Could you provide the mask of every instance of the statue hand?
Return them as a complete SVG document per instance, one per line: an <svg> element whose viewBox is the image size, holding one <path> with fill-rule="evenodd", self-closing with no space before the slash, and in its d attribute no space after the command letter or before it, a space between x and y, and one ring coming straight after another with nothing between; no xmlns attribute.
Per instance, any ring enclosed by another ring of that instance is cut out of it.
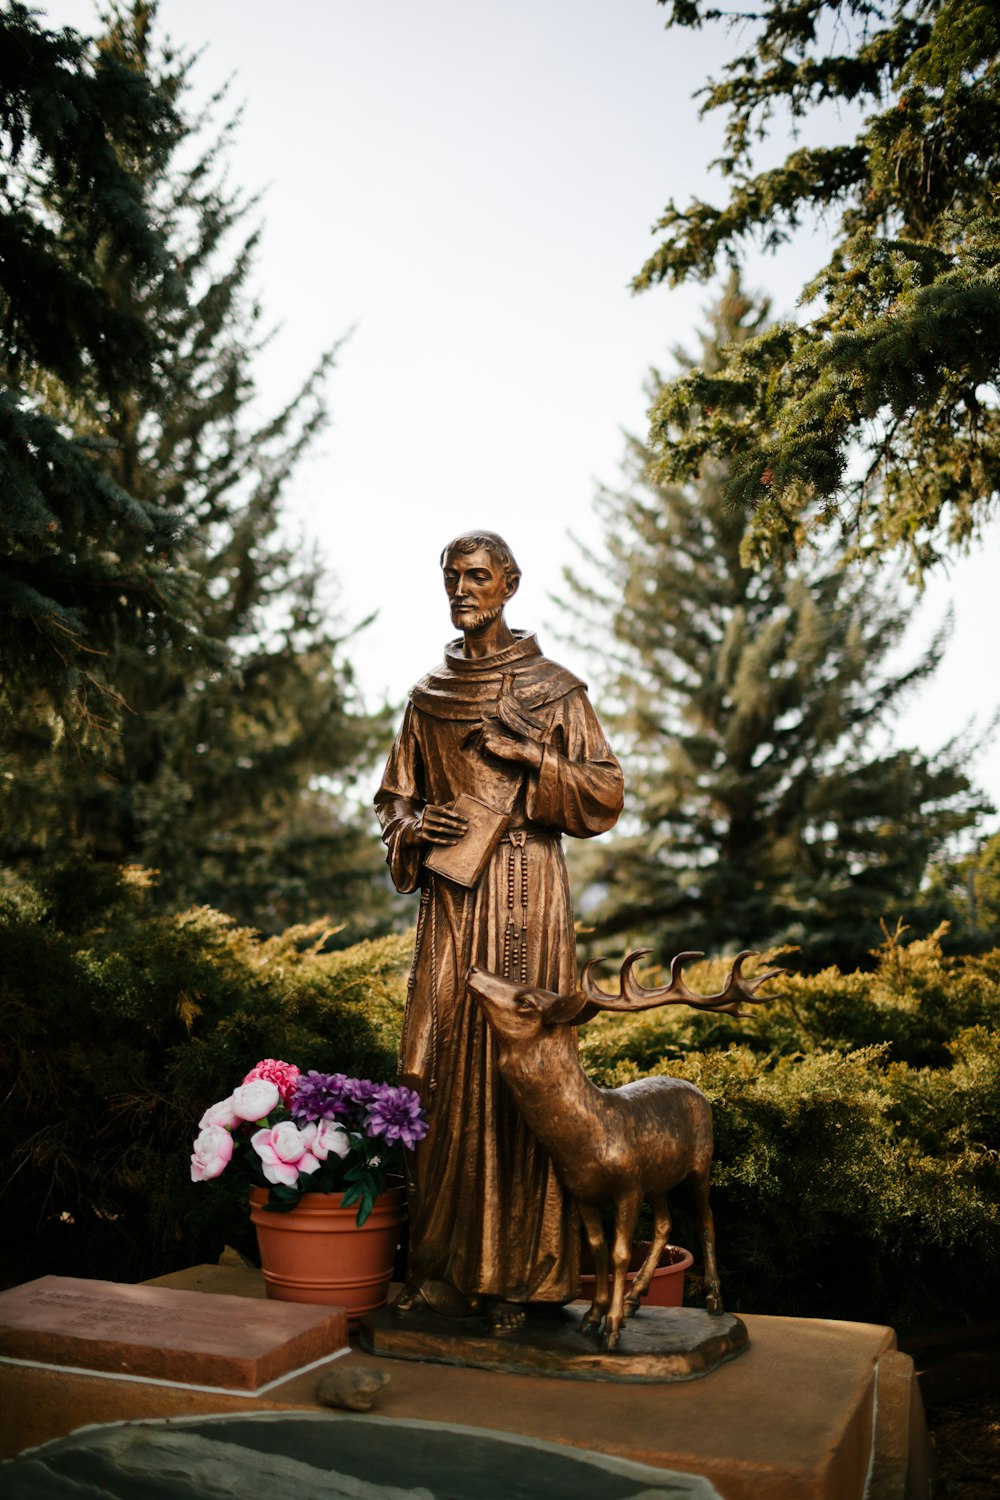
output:
<svg viewBox="0 0 1000 1500"><path fill-rule="evenodd" d="M543 747L534 740L516 736L505 729L496 718L483 719L480 735L480 741L483 748L500 759L516 762L537 770L542 760Z"/></svg>
<svg viewBox="0 0 1000 1500"><path fill-rule="evenodd" d="M464 836L468 827L468 821L459 814L446 807L428 803L423 809L413 828L413 839L436 845L447 846L455 844Z"/></svg>

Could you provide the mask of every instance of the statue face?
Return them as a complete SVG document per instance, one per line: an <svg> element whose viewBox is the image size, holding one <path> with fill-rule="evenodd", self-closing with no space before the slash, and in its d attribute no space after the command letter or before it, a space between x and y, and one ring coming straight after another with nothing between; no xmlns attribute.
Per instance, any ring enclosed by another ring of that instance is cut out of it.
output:
<svg viewBox="0 0 1000 1500"><path fill-rule="evenodd" d="M480 548L469 554L451 552L446 555L443 568L445 588L450 602L452 623L464 632L474 631L481 628L500 615L506 602L514 592L503 570L486 549Z"/></svg>

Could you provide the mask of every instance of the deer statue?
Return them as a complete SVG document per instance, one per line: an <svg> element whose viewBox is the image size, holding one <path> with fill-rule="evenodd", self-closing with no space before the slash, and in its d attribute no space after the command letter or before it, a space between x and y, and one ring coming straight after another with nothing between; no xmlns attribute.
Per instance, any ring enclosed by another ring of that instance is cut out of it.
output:
<svg viewBox="0 0 1000 1500"><path fill-rule="evenodd" d="M578 1205L596 1268L595 1298L582 1320L582 1329L599 1328L607 1348L616 1346L624 1319L635 1312L650 1283L670 1231L667 1192L684 1181L691 1182L697 1207L709 1313L723 1312L708 1187L713 1145L711 1104L689 1081L660 1076L636 1080L614 1090L599 1089L586 1076L578 1063L575 1028L602 1011L629 1013L669 1004L684 1004L700 1010L741 1016L741 1002L763 1003L758 988L783 970L774 970L747 981L742 977L742 964L755 953L738 954L720 993L704 997L688 989L680 973L685 962L704 955L684 952L673 959L668 985L644 989L633 975L634 964L650 950L631 953L622 964L617 996L599 989L592 974L600 959L586 964L577 991L561 996L471 967L467 982L497 1040L499 1068L529 1129L549 1154L562 1185ZM634 1229L643 1198L652 1204L655 1226L651 1248L626 1299L625 1286ZM601 1204L614 1205L614 1236L610 1259L602 1225Z"/></svg>

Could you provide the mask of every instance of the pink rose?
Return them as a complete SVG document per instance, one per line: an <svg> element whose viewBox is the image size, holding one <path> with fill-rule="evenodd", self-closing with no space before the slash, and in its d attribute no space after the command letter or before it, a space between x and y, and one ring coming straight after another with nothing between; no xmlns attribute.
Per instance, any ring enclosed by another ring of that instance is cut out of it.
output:
<svg viewBox="0 0 1000 1500"><path fill-rule="evenodd" d="M280 1096L279 1089L275 1083L260 1078L249 1083L245 1083L236 1088L231 1097L231 1106L238 1119L245 1121L255 1121L263 1119L278 1105Z"/></svg>
<svg viewBox="0 0 1000 1500"><path fill-rule="evenodd" d="M209 1180L220 1176L232 1157L234 1146L233 1140L228 1130L219 1124L213 1123L202 1128L194 1143L191 1161L191 1177L193 1181Z"/></svg>
<svg viewBox="0 0 1000 1500"><path fill-rule="evenodd" d="M348 1133L342 1125L328 1119L324 1119L308 1128L316 1132L310 1144L310 1150L319 1160L324 1161L331 1152L341 1158L345 1158L350 1150L350 1141Z"/></svg>
<svg viewBox="0 0 1000 1500"><path fill-rule="evenodd" d="M297 1066L279 1060L267 1058L260 1061L243 1079L244 1084L260 1079L272 1082L278 1087L282 1103L287 1109L296 1091L300 1072Z"/></svg>
<svg viewBox="0 0 1000 1500"><path fill-rule="evenodd" d="M251 1144L261 1159L263 1173L268 1182L296 1186L300 1174L311 1174L319 1168L320 1162L310 1149L310 1137L291 1122L282 1122L272 1128L258 1130L251 1138Z"/></svg>
<svg viewBox="0 0 1000 1500"><path fill-rule="evenodd" d="M210 1125L222 1126L228 1130L237 1125L240 1119L233 1108L231 1097L210 1106L203 1115L199 1123L199 1129L203 1130Z"/></svg>

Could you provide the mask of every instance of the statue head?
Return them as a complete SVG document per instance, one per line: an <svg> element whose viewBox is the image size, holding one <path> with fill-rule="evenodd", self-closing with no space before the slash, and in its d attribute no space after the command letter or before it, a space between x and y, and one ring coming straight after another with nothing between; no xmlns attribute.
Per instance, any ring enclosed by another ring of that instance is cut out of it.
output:
<svg viewBox="0 0 1000 1500"><path fill-rule="evenodd" d="M506 602L516 592L521 576L520 570L508 545L498 534L490 531L476 531L458 536L446 545L440 557L446 590L450 601L452 622L466 634L481 630L502 615Z"/></svg>

